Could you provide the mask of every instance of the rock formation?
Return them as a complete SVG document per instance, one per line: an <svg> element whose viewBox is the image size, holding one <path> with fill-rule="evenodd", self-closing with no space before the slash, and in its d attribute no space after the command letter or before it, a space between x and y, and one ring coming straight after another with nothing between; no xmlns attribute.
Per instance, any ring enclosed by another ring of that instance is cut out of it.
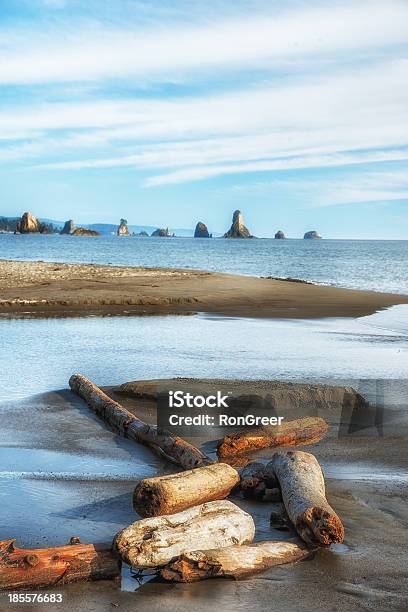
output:
<svg viewBox="0 0 408 612"><path fill-rule="evenodd" d="M320 239L323 237L316 231L309 231L304 234L304 239Z"/></svg>
<svg viewBox="0 0 408 612"><path fill-rule="evenodd" d="M275 235L274 238L277 239L281 240L286 238L286 237L283 231L279 230Z"/></svg>
<svg viewBox="0 0 408 612"><path fill-rule="evenodd" d="M135 236L140 237L147 237L150 235L145 231L143 230L138 233L134 234Z"/></svg>
<svg viewBox="0 0 408 612"><path fill-rule="evenodd" d="M198 222L195 229L194 236L196 238L209 238L210 236L206 225L202 222Z"/></svg>
<svg viewBox="0 0 408 612"><path fill-rule="evenodd" d="M73 234L76 228L74 223L72 219L67 221L66 221L63 228L60 233L60 234L64 235L68 235Z"/></svg>
<svg viewBox="0 0 408 612"><path fill-rule="evenodd" d="M117 231L117 235L120 236L129 236L129 231L127 225L127 220L122 218L120 221L120 223Z"/></svg>
<svg viewBox="0 0 408 612"><path fill-rule="evenodd" d="M25 212L22 216L20 220L17 225L16 231L22 234L31 233L38 233L40 230L40 224L37 218L34 217L31 212Z"/></svg>
<svg viewBox="0 0 408 612"><path fill-rule="evenodd" d="M157 229L150 235L153 237L170 237L171 235L168 228L159 228L161 229Z"/></svg>
<svg viewBox="0 0 408 612"><path fill-rule="evenodd" d="M86 229L88 228L78 227L80 228L76 228L73 232L72 235L77 236L99 236L102 235L98 232L94 230Z"/></svg>
<svg viewBox="0 0 408 612"><path fill-rule="evenodd" d="M245 226L243 222L243 216L240 210L236 210L233 215L232 223L231 227L228 232L224 234L224 238L253 238L249 231Z"/></svg>

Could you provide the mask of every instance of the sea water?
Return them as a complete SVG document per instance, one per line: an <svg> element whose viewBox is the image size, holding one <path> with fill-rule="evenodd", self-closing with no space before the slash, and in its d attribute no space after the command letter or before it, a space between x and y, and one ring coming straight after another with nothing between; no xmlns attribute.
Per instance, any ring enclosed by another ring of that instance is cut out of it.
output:
<svg viewBox="0 0 408 612"><path fill-rule="evenodd" d="M91 238L54 235L22 235L0 234L0 259L41 260L47 261L159 267L176 267L254 275L297 278L313 282L337 286L408 294L408 241L354 240L273 240L269 239L241 240L177 238L151 238L104 236Z"/></svg>

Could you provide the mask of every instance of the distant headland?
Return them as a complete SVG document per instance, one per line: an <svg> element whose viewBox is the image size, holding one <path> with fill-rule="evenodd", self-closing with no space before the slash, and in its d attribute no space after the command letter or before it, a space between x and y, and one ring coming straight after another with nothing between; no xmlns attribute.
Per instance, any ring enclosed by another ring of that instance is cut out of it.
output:
<svg viewBox="0 0 408 612"><path fill-rule="evenodd" d="M27 234L56 234L70 236L85 236L94 237L104 235L114 235L120 237L157 237L161 238L180 237L209 238L218 237L228 239L252 239L256 238L244 224L243 214L241 210L235 210L232 216L232 222L230 228L223 234L210 233L206 224L201 220L196 223L195 230L183 229L170 229L166 227L142 226L129 225L127 219L121 218L118 225L103 223L84 224L77 227L73 219L63 222L47 219L39 219L30 212L24 212L21 217L0 217L0 233ZM321 234L315 230L307 230L302 237L307 240L322 239ZM277 240L284 240L288 237L282 230L278 230L273 237Z"/></svg>

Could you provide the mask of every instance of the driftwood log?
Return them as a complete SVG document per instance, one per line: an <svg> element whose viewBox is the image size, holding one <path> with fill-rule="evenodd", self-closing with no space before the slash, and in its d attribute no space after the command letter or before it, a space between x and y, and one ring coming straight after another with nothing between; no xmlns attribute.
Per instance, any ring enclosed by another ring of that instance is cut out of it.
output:
<svg viewBox="0 0 408 612"><path fill-rule="evenodd" d="M230 578L239 580L272 567L301 560L310 555L311 551L295 543L280 541L267 541L250 545L235 545L220 549L200 550L184 553L162 568L160 572L160 577L167 581L180 582L194 582L209 578L217 577Z"/></svg>
<svg viewBox="0 0 408 612"><path fill-rule="evenodd" d="M338 542L342 542L344 538L344 528L342 522L328 502L325 496L325 486L323 474L319 463L312 454L299 451L276 452L270 464L280 484L283 500L289 517L300 536L306 543L313 546L318 545L328 545Z"/></svg>
<svg viewBox="0 0 408 612"><path fill-rule="evenodd" d="M175 437L169 432L154 425L149 425L136 417L117 402L113 400L87 378L78 373L70 377L69 384L72 390L83 399L93 411L113 428L128 438L147 445L184 469L190 469L213 463L200 450L181 438Z"/></svg>
<svg viewBox="0 0 408 612"><path fill-rule="evenodd" d="M240 472L240 478L239 489L243 497L247 499L255 499L259 501L272 502L276 502L282 500L279 483L273 470L269 464L266 465L260 462L250 462Z"/></svg>
<svg viewBox="0 0 408 612"><path fill-rule="evenodd" d="M286 446L290 446L314 443L318 441L327 433L329 426L323 418L315 416L313 417L306 417L286 422L284 421L279 425L256 428L246 431L237 432L226 436L219 443L217 449L217 454L221 459L234 456L268 447Z"/></svg>
<svg viewBox="0 0 408 612"><path fill-rule="evenodd" d="M239 483L240 477L237 471L232 467L223 463L217 463L212 465L197 468L179 473L144 479L139 482L134 491L133 498L133 507L141 516L146 517L158 516L166 514L173 514L202 503L226 498L234 487Z"/></svg>
<svg viewBox="0 0 408 612"><path fill-rule="evenodd" d="M146 568L164 565L174 558L183 553L202 548L221 548L235 544L244 544L252 542L255 532L255 526L252 517L230 501L223 500L206 503L175 514L143 519L136 522L127 527L117 534L113 543L113 548L125 562L136 568Z"/></svg>
<svg viewBox="0 0 408 612"><path fill-rule="evenodd" d="M8 590L47 587L78 581L106 579L112 579L120 575L120 565L112 554L110 545L77 544L41 549L21 549L14 546L15 539L0 541L0 590Z"/></svg>

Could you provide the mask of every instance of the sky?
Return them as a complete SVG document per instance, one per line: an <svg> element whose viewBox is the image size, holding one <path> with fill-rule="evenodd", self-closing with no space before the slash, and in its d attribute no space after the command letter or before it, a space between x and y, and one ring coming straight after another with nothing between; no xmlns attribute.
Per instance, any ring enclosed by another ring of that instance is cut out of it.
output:
<svg viewBox="0 0 408 612"><path fill-rule="evenodd" d="M408 239L408 0L311 1L307 0L89 0L0 0L0 215L17 216L30 209L38 217L87 223L100 222L117 223L122 216L132 224L192 228L200 219L214 232L226 232L234 209L242 209L246 225L257 236L271 237L279 229L295 239L308 230L317 230L326 238L371 238Z"/></svg>

